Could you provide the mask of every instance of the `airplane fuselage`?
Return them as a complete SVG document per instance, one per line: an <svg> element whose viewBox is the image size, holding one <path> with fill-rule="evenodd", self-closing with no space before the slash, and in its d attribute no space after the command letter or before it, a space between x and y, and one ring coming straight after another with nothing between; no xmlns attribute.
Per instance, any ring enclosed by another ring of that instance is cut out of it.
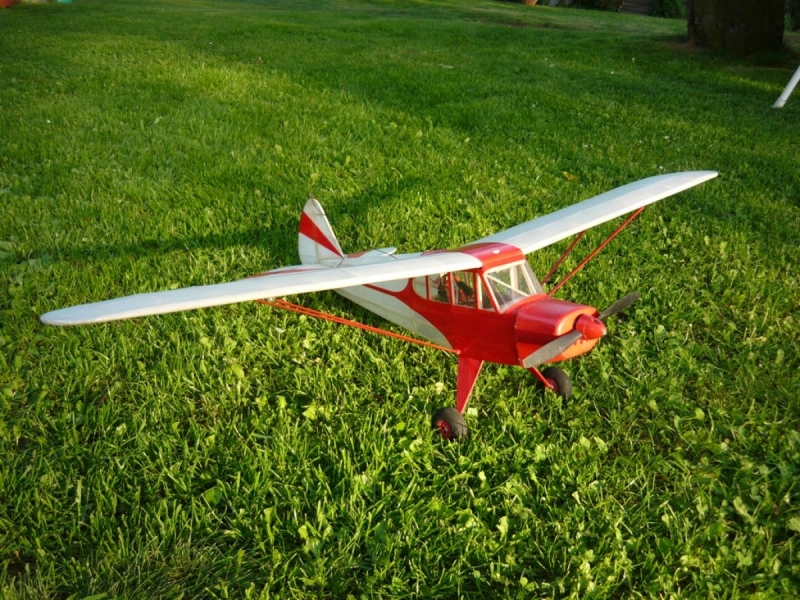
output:
<svg viewBox="0 0 800 600"><path fill-rule="evenodd" d="M343 296L388 320L432 342L451 349L466 357L503 364L518 365L524 357L550 341L572 330L581 314L593 317L598 314L596 308L552 298L544 293L520 251L512 246L496 243L464 246L454 251L470 254L482 261L481 268L453 273L399 280L338 290ZM551 361L562 360L590 351L598 339L583 339ZM355 264L362 260L376 260L363 254L345 258ZM392 257L384 254L386 261L391 261Z"/></svg>

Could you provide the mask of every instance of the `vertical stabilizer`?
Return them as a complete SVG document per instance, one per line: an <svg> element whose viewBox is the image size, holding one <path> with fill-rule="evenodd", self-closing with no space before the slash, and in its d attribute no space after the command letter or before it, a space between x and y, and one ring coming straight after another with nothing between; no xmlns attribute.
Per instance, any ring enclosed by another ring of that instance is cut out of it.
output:
<svg viewBox="0 0 800 600"><path fill-rule="evenodd" d="M322 207L312 195L306 203L300 221L298 247L301 263L306 264L321 263L338 265L344 255L335 236Z"/></svg>

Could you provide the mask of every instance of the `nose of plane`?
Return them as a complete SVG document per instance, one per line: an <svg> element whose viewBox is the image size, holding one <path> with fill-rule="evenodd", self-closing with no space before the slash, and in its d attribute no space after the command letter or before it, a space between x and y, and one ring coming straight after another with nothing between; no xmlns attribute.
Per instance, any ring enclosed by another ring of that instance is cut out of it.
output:
<svg viewBox="0 0 800 600"><path fill-rule="evenodd" d="M585 339L592 340L598 339L604 336L607 331L605 324L596 317L586 314L585 314L578 317L575 323L575 329L581 333Z"/></svg>
<svg viewBox="0 0 800 600"><path fill-rule="evenodd" d="M567 303L546 297L537 303L535 300L522 307L516 319L517 352L522 365L529 369L548 362L572 357L590 351L606 333L605 320L632 305L639 298L639 294L634 292L621 298L599 313L592 307Z"/></svg>
<svg viewBox="0 0 800 600"><path fill-rule="evenodd" d="M592 307L573 303L549 297L543 295L520 308L515 321L515 333L518 356L521 362L526 360L540 349L550 346L556 340L562 341L556 353L548 352L546 362L558 357L569 358L589 351L606 332L605 324L598 318L596 309Z"/></svg>
<svg viewBox="0 0 800 600"><path fill-rule="evenodd" d="M579 321L588 333L587 338L592 335L601 336L606 332L603 323L594 316L598 312L594 308L542 295L534 300L521 307L517 314L515 326L517 341L522 342L546 342L553 338L567 333L578 327Z"/></svg>

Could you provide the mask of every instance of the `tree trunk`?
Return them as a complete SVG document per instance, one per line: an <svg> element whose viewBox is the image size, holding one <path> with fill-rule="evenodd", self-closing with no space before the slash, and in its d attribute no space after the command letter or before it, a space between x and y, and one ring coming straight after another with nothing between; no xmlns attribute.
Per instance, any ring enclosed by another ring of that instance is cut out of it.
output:
<svg viewBox="0 0 800 600"><path fill-rule="evenodd" d="M787 0L787 14L789 17L791 30L794 31L800 30L800 0Z"/></svg>
<svg viewBox="0 0 800 600"><path fill-rule="evenodd" d="M783 46L784 20L786 0L687 0L688 20L687 26L689 38L698 46L716 50L721 50L742 56L761 51L780 51Z"/></svg>

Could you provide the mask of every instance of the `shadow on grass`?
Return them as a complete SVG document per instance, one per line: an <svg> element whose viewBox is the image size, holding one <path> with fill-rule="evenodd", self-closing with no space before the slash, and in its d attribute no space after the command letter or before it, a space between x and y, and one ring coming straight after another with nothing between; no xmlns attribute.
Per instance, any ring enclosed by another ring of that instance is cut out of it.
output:
<svg viewBox="0 0 800 600"><path fill-rule="evenodd" d="M296 248L301 210L304 200L297 199L297 216L283 222L273 222L267 227L256 227L199 235L177 235L173 237L141 239L127 243L86 243L55 247L42 245L37 253L50 255L53 259L83 262L98 262L119 258L151 258L183 252L189 253L215 249L222 250L235 247L257 249L262 254L275 258L275 263L264 267L268 269L297 264L299 260ZM376 206L389 205L395 200L399 191L396 186L384 186L379 189L375 187L348 196L336 202L326 202L324 198L319 199L325 207L334 232L353 232L356 238L362 240L370 235L363 225L368 222L367 216ZM365 243L371 243L376 247L384 247L388 245L417 244L413 230L409 230L398 240L370 240L359 242L359 247L352 247L349 237L339 236L345 252L356 252L373 248L361 247ZM420 184L417 180L405 181L407 185L414 186ZM420 251L429 249L419 247Z"/></svg>

